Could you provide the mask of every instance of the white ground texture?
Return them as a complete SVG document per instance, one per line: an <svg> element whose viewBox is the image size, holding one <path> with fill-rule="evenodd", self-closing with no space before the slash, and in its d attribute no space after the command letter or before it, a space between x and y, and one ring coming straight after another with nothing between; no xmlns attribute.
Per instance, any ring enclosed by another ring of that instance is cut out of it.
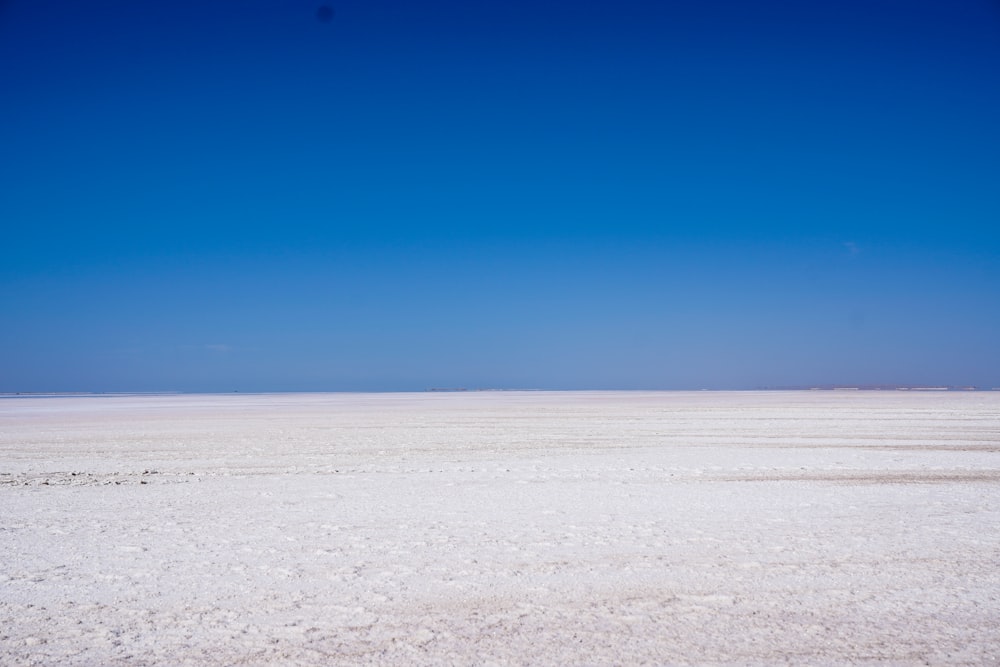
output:
<svg viewBox="0 0 1000 667"><path fill-rule="evenodd" d="M572 392L0 397L0 664L9 665L501 665L1000 664L1000 392L821 392Z"/></svg>

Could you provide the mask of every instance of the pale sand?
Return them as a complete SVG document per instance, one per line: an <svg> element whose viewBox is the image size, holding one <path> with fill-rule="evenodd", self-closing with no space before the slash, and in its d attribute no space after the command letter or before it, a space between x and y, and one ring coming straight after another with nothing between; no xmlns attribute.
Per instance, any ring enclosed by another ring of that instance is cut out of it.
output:
<svg viewBox="0 0 1000 667"><path fill-rule="evenodd" d="M594 393L357 394L32 398L0 398L0 665L655 664L987 664L1000 662L1000 394L882 392L667 393Z"/></svg>

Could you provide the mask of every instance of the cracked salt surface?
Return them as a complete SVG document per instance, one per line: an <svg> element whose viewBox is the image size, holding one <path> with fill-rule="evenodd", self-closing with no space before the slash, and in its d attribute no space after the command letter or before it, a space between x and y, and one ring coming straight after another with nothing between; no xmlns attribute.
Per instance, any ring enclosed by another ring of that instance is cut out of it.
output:
<svg viewBox="0 0 1000 667"><path fill-rule="evenodd" d="M336 395L330 394L24 398L0 399L0 663L13 665L284 664L992 664L1000 656L1000 394L871 392L651 393L644 392L506 393Z"/></svg>

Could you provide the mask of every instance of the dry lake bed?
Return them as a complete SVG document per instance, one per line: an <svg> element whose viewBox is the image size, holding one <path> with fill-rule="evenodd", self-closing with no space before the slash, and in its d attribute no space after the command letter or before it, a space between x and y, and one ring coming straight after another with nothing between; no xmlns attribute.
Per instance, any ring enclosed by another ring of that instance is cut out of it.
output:
<svg viewBox="0 0 1000 667"><path fill-rule="evenodd" d="M443 664L469 665L808 664L975 665L1000 663L1000 392L540 392L0 397L0 665L224 665Z"/></svg>

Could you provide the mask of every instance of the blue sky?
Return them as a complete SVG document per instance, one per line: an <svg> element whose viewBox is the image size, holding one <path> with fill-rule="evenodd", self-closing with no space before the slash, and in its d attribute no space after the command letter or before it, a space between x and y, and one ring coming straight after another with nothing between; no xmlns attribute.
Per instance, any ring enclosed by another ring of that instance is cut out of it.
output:
<svg viewBox="0 0 1000 667"><path fill-rule="evenodd" d="M872 383L1000 385L1000 3L991 1L694 2L332 2L333 20L316 20L321 2L290 0L142 3L121 1L8 0L0 2L0 391L155 391L420 390L428 387L637 388L681 389Z"/></svg>

